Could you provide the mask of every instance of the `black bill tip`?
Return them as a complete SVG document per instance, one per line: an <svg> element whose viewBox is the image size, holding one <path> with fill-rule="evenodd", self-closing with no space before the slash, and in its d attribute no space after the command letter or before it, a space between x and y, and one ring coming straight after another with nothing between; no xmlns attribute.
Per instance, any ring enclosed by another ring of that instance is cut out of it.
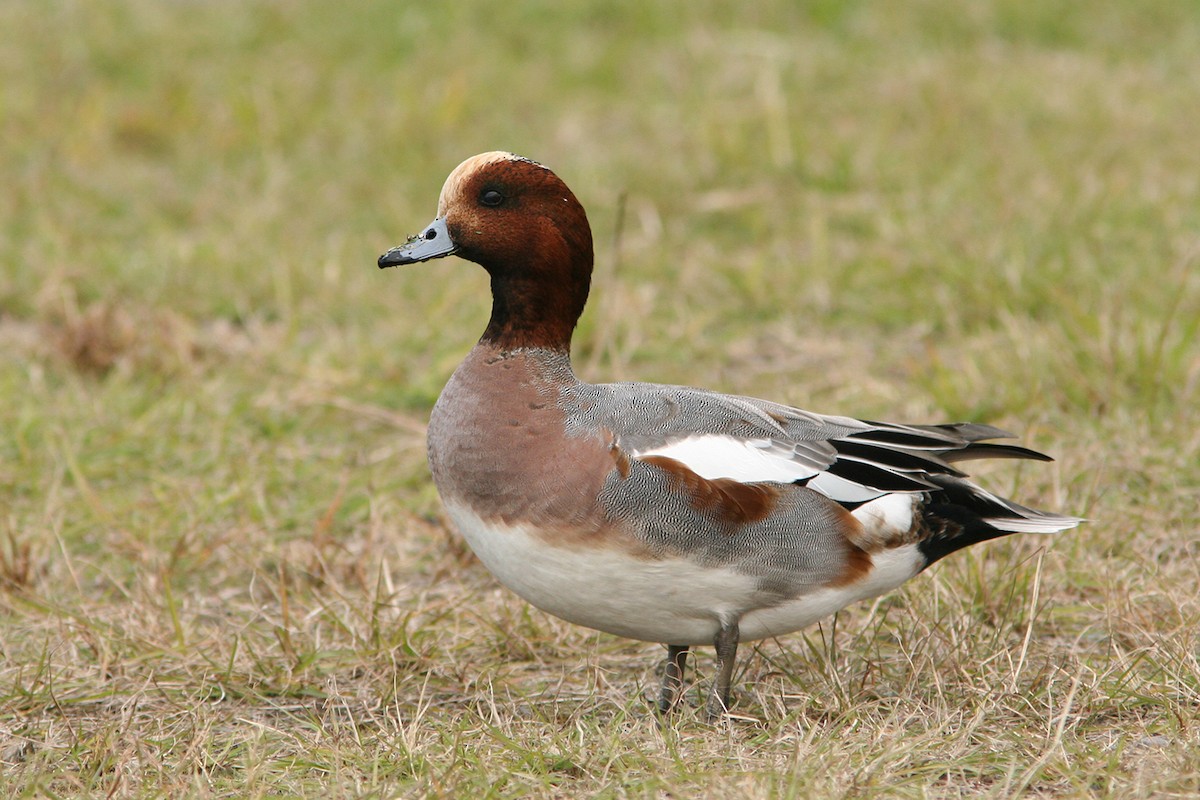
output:
<svg viewBox="0 0 1200 800"><path fill-rule="evenodd" d="M377 264L380 269L408 264L417 262L404 252L406 246L400 246L389 250L378 257Z"/></svg>

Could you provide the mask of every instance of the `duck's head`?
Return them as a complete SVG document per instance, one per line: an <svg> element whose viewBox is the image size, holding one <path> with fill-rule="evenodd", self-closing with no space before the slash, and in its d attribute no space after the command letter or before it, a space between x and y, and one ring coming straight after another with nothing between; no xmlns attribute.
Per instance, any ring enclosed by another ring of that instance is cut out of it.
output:
<svg viewBox="0 0 1200 800"><path fill-rule="evenodd" d="M441 190L436 218L421 232L378 258L379 268L415 263L455 255L480 264L491 275L494 311L482 339L502 348L537 347L568 350L571 333L586 303L593 261L591 230L584 210L568 187L551 170L533 161L505 152L489 152L469 158L452 171Z"/></svg>

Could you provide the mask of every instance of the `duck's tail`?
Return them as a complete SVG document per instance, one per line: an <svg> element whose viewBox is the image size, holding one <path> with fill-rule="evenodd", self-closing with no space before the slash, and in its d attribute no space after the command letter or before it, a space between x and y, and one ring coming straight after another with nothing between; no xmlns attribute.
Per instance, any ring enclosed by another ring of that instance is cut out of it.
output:
<svg viewBox="0 0 1200 800"><path fill-rule="evenodd" d="M965 479L947 475L932 475L927 478L942 490L933 493L921 512L925 535L919 545L929 565L955 551L979 542L1016 533L1054 533L1073 528L1085 520L1079 518L1030 508L990 493Z"/></svg>

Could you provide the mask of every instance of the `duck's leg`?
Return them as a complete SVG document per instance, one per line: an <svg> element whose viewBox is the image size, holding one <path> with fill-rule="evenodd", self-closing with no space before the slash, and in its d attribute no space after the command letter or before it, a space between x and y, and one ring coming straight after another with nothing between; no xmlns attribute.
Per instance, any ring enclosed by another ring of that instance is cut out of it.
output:
<svg viewBox="0 0 1200 800"><path fill-rule="evenodd" d="M665 662L660 695L658 703L658 710L664 715L671 712L678 700L682 691L684 673L689 649L688 645L668 645L668 650Z"/></svg>
<svg viewBox="0 0 1200 800"><path fill-rule="evenodd" d="M707 714L710 720L718 719L725 714L729 706L730 689L740 634L738 624L734 623L723 623L714 640L717 659L717 675L707 702Z"/></svg>

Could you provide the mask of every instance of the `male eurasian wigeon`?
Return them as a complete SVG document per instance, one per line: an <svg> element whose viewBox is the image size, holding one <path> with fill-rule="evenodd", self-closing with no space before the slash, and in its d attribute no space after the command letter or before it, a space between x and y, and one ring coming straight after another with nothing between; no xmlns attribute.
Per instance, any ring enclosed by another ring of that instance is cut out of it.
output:
<svg viewBox="0 0 1200 800"><path fill-rule="evenodd" d="M479 264L490 274L494 308L482 337L450 379L433 409L427 435L431 473L450 518L488 569L506 586L535 606L562 619L616 635L668 645L658 707L667 713L679 699L689 646L714 643L719 667L706 707L713 718L726 711L738 642L794 632L853 603L892 590L947 554L977 542L1014 533L1051 533L1075 527L1080 519L1024 507L974 485L954 464L976 458L1051 459L1023 447L985 442L1010 435L984 424L901 425L817 414L767 401L678 386L638 383L588 384L575 377L570 360L571 336L587 300L593 264L592 236L584 208L555 173L538 163L503 151L469 157L448 176L440 195L437 216L424 231L378 258L380 268L456 255Z"/></svg>

